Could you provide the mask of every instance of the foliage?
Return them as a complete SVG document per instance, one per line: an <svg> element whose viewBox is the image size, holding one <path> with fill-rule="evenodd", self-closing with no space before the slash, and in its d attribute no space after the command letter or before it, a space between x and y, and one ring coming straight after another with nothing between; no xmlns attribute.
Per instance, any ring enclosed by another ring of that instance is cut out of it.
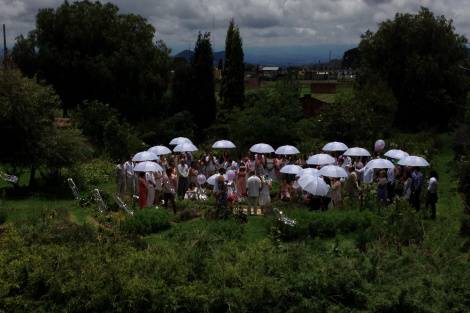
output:
<svg viewBox="0 0 470 313"><path fill-rule="evenodd" d="M71 3L65 2L56 9L40 9L36 16L36 28L26 37L20 36L12 52L13 59L23 72L29 76L35 75L53 85L63 102L64 112L87 99L94 99L109 103L127 118L134 120L143 116L155 116L158 112L158 105L168 83L169 67L169 51L161 41L154 42L155 30L152 25L140 16L131 14L121 14L116 6L109 3L103 4L99 2L79 1Z"/></svg>
<svg viewBox="0 0 470 313"><path fill-rule="evenodd" d="M152 208L144 208L146 209L139 210L135 212L134 216L127 218L120 226L121 230L125 233L136 235L145 235L158 232L166 229L170 227L169 221L170 217L169 213L165 210Z"/></svg>
<svg viewBox="0 0 470 313"><path fill-rule="evenodd" d="M210 33L199 34L195 47L194 54L191 64L193 76L192 84L192 104L190 107L190 111L193 115L194 121L199 128L199 138L201 135L201 130L206 128L214 122L216 117L216 103L214 87L213 64L213 53L210 38Z"/></svg>
<svg viewBox="0 0 470 313"><path fill-rule="evenodd" d="M300 142L301 138L296 137L300 134L304 136L301 131L297 131L297 125L300 125L303 115L298 99L298 94L296 85L289 81L285 82L283 81L276 84L275 88L268 88L251 92L246 95L245 106L243 109L235 108L229 117L229 132L232 139L242 151L248 150L250 146L256 142L265 142L275 146L279 146L284 144ZM279 127L279 125L292 125L292 127Z"/></svg>
<svg viewBox="0 0 470 313"><path fill-rule="evenodd" d="M385 210L384 224L379 226L379 229L376 230L381 238L385 242L395 246L400 249L402 245L419 244L424 240L424 229L422 221L415 209L411 207L407 201L403 200L396 200L395 203Z"/></svg>
<svg viewBox="0 0 470 313"><path fill-rule="evenodd" d="M5 163L32 168L30 183L34 183L35 169L46 164L52 171L56 171L62 167L68 167L87 158L91 154L91 149L79 131L75 129L58 129L55 125L55 113L59 103L58 97L50 87L43 86L34 80L23 77L17 70L0 71L0 139L2 143L2 148L0 154L0 160Z"/></svg>
<svg viewBox="0 0 470 313"><path fill-rule="evenodd" d="M393 96L384 84L377 83L362 89L356 88L352 91L338 93L334 102L327 107L319 116L315 125L315 132L321 135L324 140L335 140L353 143L357 145L367 145L370 138L377 138L386 136L392 125L396 102Z"/></svg>
<svg viewBox="0 0 470 313"><path fill-rule="evenodd" d="M357 69L360 65L360 57L359 48L353 48L344 52L342 62L342 68L344 68Z"/></svg>
<svg viewBox="0 0 470 313"><path fill-rule="evenodd" d="M396 125L407 129L416 130L422 127L435 127L446 128L459 111L460 106L464 103L467 88L463 70L459 68L466 56L466 47L467 39L463 36L456 34L452 21L442 16L436 16L426 8L422 8L417 14L397 14L393 20L388 20L379 24L379 28L375 33L367 32L363 35L359 47L361 59L361 82L373 82L379 79L384 81L391 89L398 103L395 119Z"/></svg>
<svg viewBox="0 0 470 313"><path fill-rule="evenodd" d="M237 106L243 106L245 90L244 85L244 57L239 28L235 24L232 18L227 31L225 46L225 60L223 66L222 78L220 94L223 101L224 107L225 109L230 110Z"/></svg>
<svg viewBox="0 0 470 313"><path fill-rule="evenodd" d="M78 164L74 167L68 172L65 174L74 179L77 186L82 189L93 189L108 183L114 179L115 175L115 165L107 160L101 159L93 159L83 163Z"/></svg>
<svg viewBox="0 0 470 313"><path fill-rule="evenodd" d="M115 160L125 160L131 155L143 149L143 144L139 139L136 133L128 123L120 119L117 111L106 104L98 101L85 101L79 105L78 109L72 118L76 124L83 132L100 152L104 153Z"/></svg>

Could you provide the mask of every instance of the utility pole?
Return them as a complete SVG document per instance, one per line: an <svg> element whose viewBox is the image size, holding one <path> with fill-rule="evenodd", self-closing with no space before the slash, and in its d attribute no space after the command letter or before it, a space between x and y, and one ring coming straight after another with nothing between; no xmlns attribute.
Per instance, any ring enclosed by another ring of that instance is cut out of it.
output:
<svg viewBox="0 0 470 313"><path fill-rule="evenodd" d="M7 67L7 53L6 38L6 28L4 23L3 25L3 39L4 53L3 57L4 65L5 70Z"/></svg>

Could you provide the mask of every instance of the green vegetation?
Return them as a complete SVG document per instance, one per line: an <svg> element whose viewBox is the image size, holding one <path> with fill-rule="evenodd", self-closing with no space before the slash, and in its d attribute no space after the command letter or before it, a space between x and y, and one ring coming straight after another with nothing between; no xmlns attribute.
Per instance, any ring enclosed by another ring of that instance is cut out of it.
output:
<svg viewBox="0 0 470 313"><path fill-rule="evenodd" d="M462 201L455 191L457 185L448 136L441 136L438 141L444 143L433 159L434 166L441 173L440 182L441 197L438 206L438 219L432 222L400 202L379 210L369 203L360 210L347 208L324 212L310 212L299 204L293 206L275 202L288 216L296 219L297 224L293 229L270 217L250 217L247 224L240 224L233 220L211 221L198 217L183 221L162 209L145 209L130 217L120 213L98 214L92 205L83 209L70 200L46 201L28 199L2 202L0 213L7 213L7 222L1 226L0 245L0 262L5 265L0 269L0 309L7 312L77 312L90 311L111 312L116 310L146 312L216 312L230 310L234 312L251 311L274 312L464 312L468 310L469 251L465 249L466 235L460 233L460 220L463 215ZM198 207L187 201L177 203L181 210L192 207L204 213L205 205ZM115 295L110 302L109 294Z"/></svg>

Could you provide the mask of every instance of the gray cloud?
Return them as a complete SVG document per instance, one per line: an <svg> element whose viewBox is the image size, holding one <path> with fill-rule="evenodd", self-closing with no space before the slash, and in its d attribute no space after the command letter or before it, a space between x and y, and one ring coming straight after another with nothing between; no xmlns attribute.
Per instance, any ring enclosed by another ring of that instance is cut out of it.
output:
<svg viewBox="0 0 470 313"><path fill-rule="evenodd" d="M193 46L197 31L212 31L215 46L219 48L223 46L226 28L229 20L232 16L240 27L245 46L284 45L347 44L357 43L362 33L369 29L375 30L378 22L393 17L396 12L416 12L420 6L427 6L437 14L453 19L458 32L470 37L470 0L414 0L280 0L135 0L110 0L121 8L121 12L140 14L147 18L156 28L158 37L175 49ZM0 0L0 23L7 24L9 45L13 44L14 38L20 34L25 34L34 27L34 16L39 8L56 7L63 2L59 0Z"/></svg>

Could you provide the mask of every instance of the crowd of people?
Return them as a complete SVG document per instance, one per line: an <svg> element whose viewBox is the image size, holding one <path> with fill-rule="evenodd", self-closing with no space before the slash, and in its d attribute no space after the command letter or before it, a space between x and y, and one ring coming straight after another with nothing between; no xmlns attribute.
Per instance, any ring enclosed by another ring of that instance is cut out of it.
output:
<svg viewBox="0 0 470 313"><path fill-rule="evenodd" d="M361 204L367 191L375 187L379 205L385 206L397 198L406 199L417 211L422 207L421 200L424 189L426 192L426 207L430 209L432 218L436 216L438 176L434 171L430 171L427 186L425 186L424 176L419 167L406 167L397 165L392 169L370 169L365 166L368 157L350 157L339 154L333 154L336 165L345 169L348 174L346 178L322 177L331 188L327 196L316 196L303 191L298 182L299 176L280 173L284 166L294 164L303 168L314 167L319 169L321 167L308 165L305 157L291 155L259 154L251 153L235 160L227 151L217 156L209 151L197 159L190 152L161 156L155 161L163 168L163 172L134 172L135 163L129 160L117 165L117 177L118 191L121 195L130 194L137 199L140 207L156 206L162 204L166 207L170 207L176 213L176 199L207 199L207 194L212 194L216 200L217 207L226 207L233 203L247 203L248 214L262 214L269 210L272 196L283 201L301 201L313 209L324 210L343 207L345 201ZM273 182L279 183L279 192L272 193ZM206 183L206 179L218 173L211 184Z"/></svg>

